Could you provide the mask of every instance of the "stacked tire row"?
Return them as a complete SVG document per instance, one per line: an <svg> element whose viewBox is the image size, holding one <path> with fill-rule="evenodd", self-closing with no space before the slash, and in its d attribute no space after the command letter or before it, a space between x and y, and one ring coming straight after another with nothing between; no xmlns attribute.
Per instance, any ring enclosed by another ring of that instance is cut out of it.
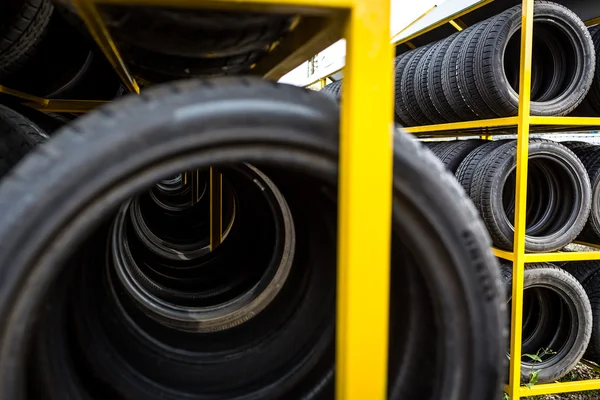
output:
<svg viewBox="0 0 600 400"><path fill-rule="evenodd" d="M524 296L522 382L528 384L533 371L539 371L538 382L552 382L565 375L584 357L592 361L599 361L598 351L600 339L600 311L597 296L598 278L588 279L600 269L600 262L568 262L559 267L550 263L526 264ZM530 141L526 217L525 249L529 252L547 252L562 249L575 240L591 243L600 243L600 146L579 142L556 143L548 140L535 139ZM487 141L481 140L461 140L445 142L431 142L427 145L457 179L478 209L496 246L502 249L512 251L515 189L516 140ZM512 264L504 262L501 269L507 293L511 294L512 276Z"/></svg>
<svg viewBox="0 0 600 400"><path fill-rule="evenodd" d="M141 96L128 96L65 125L11 170L0 185L0 396L4 399L217 399L330 399L334 397L338 128L338 104L327 96L298 88L243 78L181 81L145 90ZM498 266L490 250L490 240L472 205L453 178L426 148L399 131L394 137L393 214L388 395L390 399L441 400L453 392L458 400L494 399L499 397L504 376L505 308ZM208 167L217 167L223 176L223 243L211 252L208 246L209 218ZM41 131L34 122L3 106L0 111L0 127L10 123L18 134Z"/></svg>
<svg viewBox="0 0 600 400"><path fill-rule="evenodd" d="M521 5L511 8L500 14L455 33L447 38L399 55L395 63L395 106L397 121L404 126L425 125L513 116L517 115L519 86ZM595 52L600 49L600 27L595 27L588 30L580 19L572 12L563 6L545 1L535 1L531 99L531 115L546 116L563 116L571 113L600 116L600 68L595 68L600 61ZM340 83L336 82L322 89L326 92L339 90Z"/></svg>

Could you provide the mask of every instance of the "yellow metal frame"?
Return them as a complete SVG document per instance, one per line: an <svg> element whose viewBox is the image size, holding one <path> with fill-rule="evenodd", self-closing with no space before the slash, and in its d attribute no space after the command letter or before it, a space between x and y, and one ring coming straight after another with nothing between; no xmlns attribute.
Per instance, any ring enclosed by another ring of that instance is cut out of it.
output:
<svg viewBox="0 0 600 400"><path fill-rule="evenodd" d="M129 71L97 9L100 4L162 6L197 8L212 8L301 14L302 18L297 27L252 71L269 79L276 79L345 36L347 49L341 118L339 169L337 320L336 339L336 398L347 400L385 400L387 390L387 378L390 246L393 113L393 48L390 44L390 0L72 0L97 43L129 90L139 94L139 86ZM86 112L103 103L98 101L59 100L45 99L1 87L0 92L21 98L30 106L44 111ZM211 168L211 248L220 244L222 230L220 196L222 181L217 171ZM379 206L372 208L372 198L378 198ZM378 76L376 81L368 76Z"/></svg>
<svg viewBox="0 0 600 400"><path fill-rule="evenodd" d="M478 131L487 137L492 130L503 131L517 130L516 204L515 217L514 247L512 251L492 249L497 257L511 261L513 265L510 353L511 354L509 380L504 391L514 400L530 396L600 389L600 379L574 382L541 384L530 387L520 386L521 366L522 316L524 281L524 267L526 263L592 260L600 260L600 244L581 243L597 250L586 252L525 253L525 225L529 134L530 130L538 129L546 131L550 129L561 130L578 127L582 130L600 127L600 118L578 117L548 117L530 116L530 97L534 0L522 0L522 21L520 81L521 92L519 98L518 116L511 117L414 127L406 128L418 136L435 135L448 136L449 133ZM452 16L406 39L406 41L449 22L459 30L465 28L456 22L457 16ZM600 17L586 22L587 26L600 23ZM460 14L463 15L492 1L490 0L479 4L474 8Z"/></svg>

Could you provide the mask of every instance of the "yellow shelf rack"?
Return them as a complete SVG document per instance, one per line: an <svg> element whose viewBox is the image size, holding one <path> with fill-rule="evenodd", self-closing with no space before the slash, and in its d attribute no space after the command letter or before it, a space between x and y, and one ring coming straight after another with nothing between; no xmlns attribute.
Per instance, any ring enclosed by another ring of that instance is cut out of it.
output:
<svg viewBox="0 0 600 400"><path fill-rule="evenodd" d="M336 398L346 400L382 400L386 398L387 382L390 229L392 164L393 82L392 64L394 51L390 43L390 0L71 0L97 43L131 93L140 93L140 87L124 62L98 10L104 5L166 6L175 7L257 11L300 15L299 23L271 52L252 69L253 74L275 80L340 39L346 38L346 63L341 116L339 164L338 250L336 368ZM41 98L0 86L0 92L20 98L29 106L47 112L86 112L104 103L99 101L59 100ZM211 234L221 219L211 214ZM219 181L215 175L213 191L219 190ZM372 208L372 198L379 199L378 207ZM378 76L376 81L369 76Z"/></svg>
<svg viewBox="0 0 600 400"><path fill-rule="evenodd" d="M600 389L600 379L559 383L537 384L530 388L520 385L522 348L522 321L524 281L524 263L543 262L561 262L589 260L600 260L600 244L581 243L598 250L586 252L526 253L525 249L527 180L529 132L578 131L588 131L600 127L600 118L562 117L542 117L530 115L530 97L533 35L533 20L534 0L522 0L522 21L520 57L520 89L518 115L511 117L414 127L408 127L407 130L420 137L433 137L477 135L484 137L496 134L517 133L516 199L514 245L512 252L493 248L494 255L513 262L512 298L510 344L510 366L508 383L504 389L512 400L517 400L523 397ZM416 20L412 25L429 17L431 24L414 29L396 42L398 46L405 45L405 50L413 48L425 43L440 39L440 33L434 31L442 26L448 33L448 25L455 30L462 30L465 26L462 17L466 20L470 13L478 9L480 19L490 17L496 11L485 11L487 6L494 3L494 0L477 0L469 8L457 9L442 18L431 17L432 13L440 10L435 6ZM600 17L585 20L588 26L600 23ZM568 6L569 0L557 1ZM422 35L429 35L426 39L419 41Z"/></svg>

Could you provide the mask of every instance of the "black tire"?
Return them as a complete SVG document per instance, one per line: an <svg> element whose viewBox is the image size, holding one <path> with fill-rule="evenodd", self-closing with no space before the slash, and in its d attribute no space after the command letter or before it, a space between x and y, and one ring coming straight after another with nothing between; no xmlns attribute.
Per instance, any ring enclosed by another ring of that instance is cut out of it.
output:
<svg viewBox="0 0 600 400"><path fill-rule="evenodd" d="M588 262L590 263L594 263L596 268L596 273L592 274L583 284L591 305L593 320L592 335L585 354L586 359L597 363L600 362L600 278L598 262Z"/></svg>
<svg viewBox="0 0 600 400"><path fill-rule="evenodd" d="M406 112L400 116L403 121L407 112L411 119L417 125L427 125L431 123L431 121L419 107L417 100L417 94L416 87L420 82L420 80L416 79L417 72L417 68L420 62L429 51L432 45L428 45L415 50L408 61L402 75L402 79L400 83L402 100L405 107Z"/></svg>
<svg viewBox="0 0 600 400"><path fill-rule="evenodd" d="M562 268L569 273L574 277L585 287L589 279L600 270L600 261L595 260L593 261L581 261L567 262L560 268Z"/></svg>
<svg viewBox="0 0 600 400"><path fill-rule="evenodd" d="M596 53L595 64L596 65L594 77L592 85L584 102L586 106L590 108L591 113L590 116L600 116L600 25L589 29L593 42Z"/></svg>
<svg viewBox="0 0 600 400"><path fill-rule="evenodd" d="M0 15L0 77L5 76L19 69L24 64L36 53L38 45L44 34L52 13L53 8L51 0L10 0L3 3L2 15Z"/></svg>
<svg viewBox="0 0 600 400"><path fill-rule="evenodd" d="M538 383L552 382L561 378L577 365L584 353L590 340L592 329L592 312L590 303L581 284L567 272L549 263L539 263L525 265L524 294L530 292L543 295L549 301L554 304L554 308L546 308L545 313L538 318L537 325L545 324L545 329L534 330L535 335L541 335L541 339L524 351L521 366L521 384L529 383L531 374L535 370L539 371ZM511 302L512 278L512 268L504 263L501 267L503 279L506 287L507 301ZM533 361L524 354L532 354L545 349L557 354L543 354L541 363ZM531 303L525 303L523 311L526 316L528 308L535 306L537 301L535 297L529 296Z"/></svg>
<svg viewBox="0 0 600 400"><path fill-rule="evenodd" d="M336 99L339 100L341 97L342 84L342 80L341 79L339 80L331 83L322 88L320 91L321 92L328 94L332 96Z"/></svg>
<svg viewBox="0 0 600 400"><path fill-rule="evenodd" d="M591 211L586 224L578 237L579 240L590 243L600 243L600 146L594 146L586 143L586 145L574 145L568 146L579 158L584 166L589 176L591 184Z"/></svg>
<svg viewBox="0 0 600 400"><path fill-rule="evenodd" d="M441 41L435 52L432 56L432 65L428 71L427 84L428 88L427 90L431 97L431 100L435 108L444 119L444 122L455 122L460 120L460 118L453 110L448 100L444 94L443 85L443 61L448 50L452 42L459 33L457 32Z"/></svg>
<svg viewBox="0 0 600 400"><path fill-rule="evenodd" d="M487 155L500 146L507 142L503 140L499 140L497 141L491 141L478 147L469 153L459 165L455 173L456 178L467 194L469 197L472 190L474 177L477 170L479 169L480 165Z"/></svg>
<svg viewBox="0 0 600 400"><path fill-rule="evenodd" d="M547 35L549 31L553 34L553 42L562 44L562 51L570 69L559 72L564 79L559 84L554 78L548 79L548 85L560 86L560 90L553 89L558 95L540 101L532 97L531 108L531 115L556 116L569 114L582 102L592 83L595 67L594 49L591 37L583 22L572 12L561 5L544 1L537 1L534 10L534 25L541 25L545 27L543 31ZM474 69L477 73L476 77L477 87L487 104L498 117L517 116L518 100L517 88L511 87L506 77L504 60L518 60L519 49L516 43L520 41L521 13L520 4L493 18L488 31L481 37L476 50ZM540 87L540 92L545 93L547 88Z"/></svg>
<svg viewBox="0 0 600 400"><path fill-rule="evenodd" d="M245 352L242 359L228 361L221 352L203 367L205 373L185 375L198 364L188 364L180 371L175 358L160 366L158 371L187 381L187 386L168 392L123 366L121 358L111 358L117 367L109 371L119 384L99 384L100 398L134 392L146 399L181 399L181 392L206 391L203 382L212 380L233 390L244 371L253 368L257 374L277 368L266 384L263 379L248 391L236 391L236 398L280 398L293 389L293 398L330 398L333 394L334 335L335 277L335 188L337 181L338 103L319 93L257 80L229 79L209 82L188 81L150 89L138 96L131 96L86 115L58 133L48 144L27 158L0 186L0 244L0 327L1 348L12 351L0 353L0 398L17 398L24 388L16 383L31 369L20 368L29 354L22 328L30 325L49 297L57 293L50 283L60 283L74 249L80 249L101 221L133 193L172 173L194 167L242 160L263 166L284 194L296 193L292 212L307 211L305 216L296 215L297 227L305 226L312 234L300 236L320 245L313 254L315 277L305 282L315 295L284 323L284 327L257 351ZM463 400L493 399L500 395L503 379L503 343L506 337L502 287L488 237L471 204L452 177L428 151L400 131L394 136L394 187L392 295L390 336L390 398L441 399L450 391ZM67 390L82 386L78 373L97 381L101 376L88 376L83 367L61 369L49 393L56 398L85 398ZM99 329L86 342L86 350L111 357L116 354L96 339L105 334ZM292 375L288 366L275 366L294 348L301 349L293 361ZM306 333L321 345L302 345ZM287 171L304 171L293 179ZM65 238L70 245L53 247ZM474 381L470 378L481 371L487 372ZM81 320L97 317L88 312ZM275 342L284 346L272 352ZM318 223L309 229L309 219ZM44 203L35 193L44 194Z"/></svg>
<svg viewBox="0 0 600 400"><path fill-rule="evenodd" d="M446 122L446 120L436 108L433 102L431 93L429 91L428 78L429 80L430 71L433 66L434 61L433 57L437 52L437 51L443 44L443 42L437 42L428 49L418 64L415 73L413 86L415 93L416 105L427 118L429 123L438 124Z"/></svg>
<svg viewBox="0 0 600 400"><path fill-rule="evenodd" d="M477 139L473 139L471 140L461 140L454 142L451 147L450 145L444 153L440 154L439 158L447 169L454 174L457 170L464 159L473 151L477 148L488 142Z"/></svg>
<svg viewBox="0 0 600 400"><path fill-rule="evenodd" d="M488 20L477 25L466 37L463 44L459 49L456 66L457 82L460 95L470 110L473 114L474 118L484 119L494 117L494 113L487 105L478 90L476 83L476 75L478 71L474 68L476 54L475 50L481 38L490 28L490 21ZM465 115L468 113L465 108Z"/></svg>
<svg viewBox="0 0 600 400"><path fill-rule="evenodd" d="M461 95L458 82L458 57L462 48L467 45L466 40L472 31L476 29L482 23L478 23L460 32L452 41L448 47L442 61L442 69L441 78L444 95L453 112L458 116L459 120L469 121L476 118L476 114L474 114L467 104L465 99Z"/></svg>
<svg viewBox="0 0 600 400"><path fill-rule="evenodd" d="M532 252L542 252L558 250L570 243L578 236L586 223L591 207L591 190L589 178L581 161L566 147L551 141L535 139L529 143L529 174L540 179L528 179L528 190L531 194L528 199L527 210L527 233L525 239L525 250ZM496 246L508 250L513 249L514 194L515 189L514 180L516 156L516 141L510 141L487 155L475 174L470 195L481 215Z"/></svg>
<svg viewBox="0 0 600 400"><path fill-rule="evenodd" d="M11 109L0 104L0 178L4 177L20 160L36 146L46 140L48 136L38 126L22 115Z"/></svg>
<svg viewBox="0 0 600 400"><path fill-rule="evenodd" d="M396 61L395 74L395 111L397 116L404 126L413 126L418 125L417 121L413 119L408 109L408 105L406 104L404 95L403 78L408 72L409 63L415 54L417 50L413 50L400 55L400 59Z"/></svg>
<svg viewBox="0 0 600 400"><path fill-rule="evenodd" d="M228 57L256 51L268 51L271 45L282 38L290 29L294 17L287 15L256 13L237 13L199 10L179 10L171 8L149 8L115 6L103 8L103 12L116 40L162 54L183 57L199 58Z"/></svg>
<svg viewBox="0 0 600 400"><path fill-rule="evenodd" d="M26 118L39 128L41 132L47 135L50 135L70 121L61 115L57 114L50 114L19 104L7 104L6 106Z"/></svg>
<svg viewBox="0 0 600 400"><path fill-rule="evenodd" d="M214 58L195 58L165 55L157 52L123 44L121 47L124 57L131 67L133 73L147 82L154 83L161 83L185 78L200 77L215 77L229 75L238 75L247 73L265 53L256 51L233 56Z"/></svg>

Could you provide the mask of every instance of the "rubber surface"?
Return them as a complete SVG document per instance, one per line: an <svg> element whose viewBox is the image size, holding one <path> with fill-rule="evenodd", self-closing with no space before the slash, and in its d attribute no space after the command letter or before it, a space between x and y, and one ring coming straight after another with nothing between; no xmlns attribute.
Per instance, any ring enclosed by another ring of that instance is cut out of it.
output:
<svg viewBox="0 0 600 400"><path fill-rule="evenodd" d="M76 249L122 201L157 179L185 169L203 156L205 165L241 160L273 166L268 173L281 177L286 170L301 170L319 181L312 195L330 187L334 197L337 180L338 106L331 98L315 92L253 79L227 79L206 81L187 81L150 89L137 96L130 96L76 120L23 162L0 185L0 278L0 398L18 398L24 389L17 382L28 353L22 327L28 326L43 304L51 282L57 282L71 249ZM394 136L394 190L392 276L392 317L390 329L390 399L446 399L449 392L462 400L494 399L500 395L504 375L505 309L497 265L491 252L489 238L473 207L456 182L430 152L399 131ZM241 371L269 371L274 385L255 384L250 391L238 392L236 398L279 398L292 392L296 398L332 397L335 289L323 279L310 279L310 288L320 284L322 299L303 302L302 317L296 313L254 357L252 351L233 361L221 356L213 357L210 364L186 364L186 369L173 368L179 360L168 360L153 379L185 381L175 393L157 385L141 384L135 369L123 368L123 360L106 353L101 330L92 329L85 350L99 356L95 364L98 387L108 391L107 382L120 382L113 389L120 395L136 393L146 399L180 399L182 392L201 391L216 385L230 389L253 378ZM66 393L82 383L65 372L58 381L53 381L50 395L68 397ZM335 274L335 245L318 253L319 267L312 272ZM333 244L336 236L327 236L325 226L336 226L333 208L320 219L320 230ZM275 365L294 349L299 349L292 375L287 366ZM276 181L291 191L296 184L277 177ZM318 345L304 347L302 338L311 337ZM470 378L483 370L488 371L474 381ZM61 363L62 358L50 358L48 362ZM35 193L45 194L43 203ZM88 301L97 301L98 297L87 296ZM185 375L193 366L194 374Z"/></svg>

